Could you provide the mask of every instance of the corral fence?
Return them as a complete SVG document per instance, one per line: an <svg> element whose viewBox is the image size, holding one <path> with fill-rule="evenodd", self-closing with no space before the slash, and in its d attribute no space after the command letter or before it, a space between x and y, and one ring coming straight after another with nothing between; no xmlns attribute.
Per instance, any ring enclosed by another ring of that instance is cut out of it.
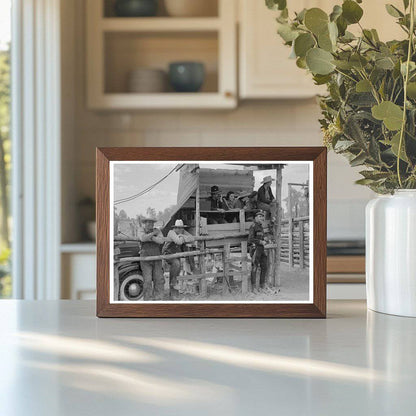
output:
<svg viewBox="0 0 416 416"><path fill-rule="evenodd" d="M236 285L236 281L241 281L241 291L243 295L249 293L251 286L251 259L249 255L247 242L248 232L224 236L200 236L195 238L197 246L194 250L172 254L142 257L138 256L119 258L114 263L114 293L119 294L119 267L123 262L156 261L161 260L168 261L172 259L185 259L193 256L195 263L194 271L190 274L183 274L177 277L178 281L184 284L189 284L197 286L199 295L205 298L208 294L208 281L216 280L222 283L222 294L228 294ZM271 286L280 286L280 280L278 272L279 264L278 248L278 244L269 244L265 246L268 257L268 272L266 278L267 283ZM256 285L258 288L259 278L259 270L256 277ZM213 264L221 264L222 268L218 270ZM209 241L210 248L206 247Z"/></svg>
<svg viewBox="0 0 416 416"><path fill-rule="evenodd" d="M297 218L281 219L281 237L280 242L281 246L280 253L280 261L289 265L289 267L299 267L303 269L309 267L309 240L310 230L309 217L299 217Z"/></svg>

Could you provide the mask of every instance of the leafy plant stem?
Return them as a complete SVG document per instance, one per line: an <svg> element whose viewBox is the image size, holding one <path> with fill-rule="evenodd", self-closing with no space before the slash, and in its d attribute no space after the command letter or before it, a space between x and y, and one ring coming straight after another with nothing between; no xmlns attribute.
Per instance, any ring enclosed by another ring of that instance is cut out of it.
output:
<svg viewBox="0 0 416 416"><path fill-rule="evenodd" d="M403 85L404 94L403 113L402 124L400 132L400 137L398 149L397 160L397 172L398 180L400 187L403 187L400 170L400 160L403 143L404 135L406 124L407 93L407 85L409 78L409 71L412 53L413 48L414 26L414 4L415 0L410 0L410 25L408 45L408 50L406 63L406 67L404 79L404 87Z"/></svg>
<svg viewBox="0 0 416 416"><path fill-rule="evenodd" d="M355 83L357 82L357 80L347 74L343 72L337 68L335 68L335 71L343 75L351 80Z"/></svg>
<svg viewBox="0 0 416 416"><path fill-rule="evenodd" d="M378 93L373 84L366 73L364 68L361 68L363 69L359 72L360 74L363 78L364 79L368 81L371 87L372 94L374 97L377 103L380 104L380 101Z"/></svg>
<svg viewBox="0 0 416 416"><path fill-rule="evenodd" d="M394 80L392 89L390 97L390 101L392 101L393 100L393 97L397 82L397 80ZM393 103L394 102L396 101L393 101Z"/></svg>

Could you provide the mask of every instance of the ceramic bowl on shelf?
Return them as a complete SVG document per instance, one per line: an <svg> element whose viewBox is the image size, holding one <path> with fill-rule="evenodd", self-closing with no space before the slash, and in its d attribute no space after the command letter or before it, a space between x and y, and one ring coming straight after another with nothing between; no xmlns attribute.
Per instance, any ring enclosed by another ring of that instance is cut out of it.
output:
<svg viewBox="0 0 416 416"><path fill-rule="evenodd" d="M161 93L167 91L167 76L166 72L160 69L144 68L137 68L129 73L128 78L128 84L127 88L128 92L133 93Z"/></svg>
<svg viewBox="0 0 416 416"><path fill-rule="evenodd" d="M197 17L216 16L218 15L217 8L217 0L164 0L165 7L167 12L169 16L176 17Z"/></svg>
<svg viewBox="0 0 416 416"><path fill-rule="evenodd" d="M115 12L116 16L123 17L149 17L156 16L158 8L158 0L116 0L114 7Z"/></svg>
<svg viewBox="0 0 416 416"><path fill-rule="evenodd" d="M194 62L185 61L181 62L172 62L169 66L169 80L172 87L176 92L198 92L201 88L204 82L205 78L205 69L204 64L199 62Z"/></svg>

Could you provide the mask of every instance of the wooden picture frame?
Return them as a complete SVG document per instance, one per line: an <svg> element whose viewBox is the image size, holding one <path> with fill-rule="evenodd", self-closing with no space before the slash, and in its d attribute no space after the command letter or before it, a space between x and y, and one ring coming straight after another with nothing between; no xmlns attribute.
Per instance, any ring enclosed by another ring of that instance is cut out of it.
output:
<svg viewBox="0 0 416 416"><path fill-rule="evenodd" d="M147 147L145 148L97 148L96 154L97 246L97 297L96 312L98 317L170 317L261 318L326 318L326 251L327 199L326 195L327 177L327 149L323 147L216 147L173 148ZM110 226L113 209L110 205L110 162L151 161L157 163L185 160L189 162L231 161L253 163L251 161L271 163L297 162L308 162L314 175L310 180L313 193L310 208L313 231L311 265L311 272L313 285L311 289L312 297L308 303L238 302L173 302L165 303L151 302L115 303L110 300L110 268L114 260L110 258Z"/></svg>

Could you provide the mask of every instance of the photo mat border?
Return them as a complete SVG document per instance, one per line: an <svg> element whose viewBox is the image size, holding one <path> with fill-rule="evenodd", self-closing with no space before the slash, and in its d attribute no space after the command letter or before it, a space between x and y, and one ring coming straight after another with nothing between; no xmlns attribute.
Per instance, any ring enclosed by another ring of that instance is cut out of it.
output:
<svg viewBox="0 0 416 416"><path fill-rule="evenodd" d="M308 166L308 172L310 183L309 189L312 196L313 194L313 181L310 180L313 178L313 161L273 161L269 160L257 161L253 160L247 161L212 161L178 160L176 161L110 161L110 210L109 214L110 218L110 239L109 243L110 247L109 267L110 273L110 285L109 302L112 304L132 304L132 301L114 301L114 265L112 261L114 254L114 246L113 242L114 236L114 217L112 213L114 202L114 165L119 164L123 165L126 164L161 164L168 163L173 164L188 164L192 163L199 164L207 163L214 164L234 164L238 163L255 164L260 162L274 164L300 164ZM223 303L244 304L261 303L259 304L270 303L275 304L279 303L282 304L313 303L313 246L312 242L314 237L313 230L313 206L311 203L309 206L310 227L309 236L309 243L310 251L309 256L310 260L309 269L309 299L302 301L291 300L261 301L243 301L219 300L211 301L207 300L191 301L170 301L166 300L160 301L146 301L146 304L152 303L167 304L182 304L186 302L187 304L212 303L218 304Z"/></svg>
<svg viewBox="0 0 416 416"><path fill-rule="evenodd" d="M117 147L113 148L97 148L97 174L96 178L97 220L97 317L247 317L324 318L326 314L326 179L327 151L325 147L234 147L176 148L146 147L124 148ZM312 302L239 301L191 302L172 301L131 303L110 302L110 251L111 212L110 197L111 193L110 162L125 162L134 161L143 163L174 162L180 160L186 148L187 162L239 162L244 163L252 161L260 162L269 161L313 162L313 177L310 182L313 189L313 219L311 223L313 228L312 255L311 269L313 274L313 297Z"/></svg>

